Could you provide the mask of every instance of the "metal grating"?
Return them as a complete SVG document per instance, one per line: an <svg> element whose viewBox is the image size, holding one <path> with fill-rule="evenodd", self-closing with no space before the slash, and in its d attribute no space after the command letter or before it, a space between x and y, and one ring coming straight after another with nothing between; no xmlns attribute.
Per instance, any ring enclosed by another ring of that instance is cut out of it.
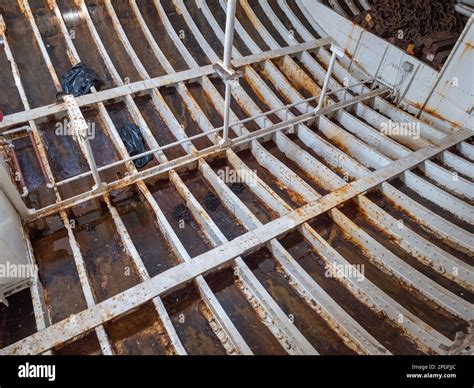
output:
<svg viewBox="0 0 474 388"><path fill-rule="evenodd" d="M39 275L30 286L37 326L25 338L7 339L0 354L82 353L237 354L333 354L448 353L458 331L466 331L472 319L472 227L474 215L472 205L472 131L459 130L446 133L429 126L389 103L390 90L373 79L359 81L340 62L336 62L324 111L313 114L331 56L328 50L331 39L314 36L297 2L241 0L238 4L233 64L244 76L232 86L231 147L219 147L224 102L222 85L211 67L223 54L225 1L121 1L23 0L15 2L1 1L2 68L11 65L8 89L14 91L0 102L9 105L0 132L28 124L38 151L28 143L28 137L15 137L13 141L29 194L24 201L32 211L25 218L25 228ZM95 68L104 80L104 91L51 105L63 71L82 61ZM86 144L77 137L57 135L55 124L69 116L73 130L86 122L94 122L96 133L89 143L105 187L95 191L89 168L90 157ZM139 126L154 162L138 172L119 135L127 120ZM383 127L388 121L416 123L420 138L384 134ZM25 55L35 52L41 59L33 72ZM53 255L47 247L65 243L62 251Z"/></svg>

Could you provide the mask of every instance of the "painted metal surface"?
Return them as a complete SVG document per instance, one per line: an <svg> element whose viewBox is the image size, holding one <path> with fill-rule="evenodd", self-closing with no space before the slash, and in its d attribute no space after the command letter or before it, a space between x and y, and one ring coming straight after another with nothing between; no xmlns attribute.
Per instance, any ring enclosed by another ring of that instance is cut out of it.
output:
<svg viewBox="0 0 474 388"><path fill-rule="evenodd" d="M225 12L225 2L153 1L147 6L131 0L125 7L138 26L138 33L165 74L152 78L149 63L123 20L123 8L111 1L105 1L99 13L90 1L72 1L113 88L30 110L25 80L30 78L8 45L8 19L1 29L15 84L26 111L7 115L0 130L28 122L55 201L26 219L26 230L58 213L72 250L72 257L87 308L51 326L41 284L35 276L30 285L38 332L1 350L0 354L48 354L94 330L103 354L117 353L110 326L150 301L157 316L161 341L167 354L185 354L195 351L184 336L169 296L192 283L198 290L199 308L208 331L203 338L214 337L226 354L257 354L251 333L243 327L208 277L230 266L234 272L232 283L282 351L291 354L325 354L330 335L340 342L340 351L364 354L400 353L372 325L362 324L362 317L344 310L340 301L290 251L283 237L296 232L320 256L322 265L352 267L349 259L313 221L326 216L343 239L377 268L374 278L361 281L347 274L335 280L372 313L384 316L393 332L419 352L444 354L453 343L453 329L446 329L447 321L460 327L472 319L472 222L472 131L421 116L421 121L386 99L401 94L406 102L415 93L424 93L435 80L421 66L415 76L396 85L390 64L394 57L391 49L378 53L386 58L368 67L358 59L367 52L369 35L359 32L359 40L346 31L342 46L354 53L354 60L332 58L327 48L334 40L313 35L327 30L341 44L342 21L329 28L322 19L312 26L307 2L238 1L234 44L226 46L234 67L242 71L243 78L231 86L234 102L228 111L233 145L220 145L222 128L215 123L226 116L225 100L213 66L200 64L217 62L227 41L219 20ZM84 246L80 245L70 217L81 209L87 209L91 200L101 200L124 253L138 275L138 283L104 300L98 301ZM77 141L79 152L93 170L56 182L52 150L47 148L38 128L47 116L68 114L75 132L85 131L88 107L104 125L106 143L119 155L113 163L94 166L99 154L85 142ZM135 230L126 222L119 199L124 190L136 190L177 261L171 268L152 276ZM273 271L260 264L255 270L248 256L263 249L268 250L286 289L308 314L321 320L313 326L327 325L329 337L316 340L287 307L288 301L264 280ZM154 159L151 166L138 172L120 136L120 124L113 120L117 105L141 128L147 151ZM207 245L202 253L192 256L189 245L166 209L166 192L173 189L187 211L198 242ZM59 90L55 58L49 56L41 26L27 0L18 2L55 89ZM65 43L69 64L78 64L81 41L71 40L64 12L53 0L47 1ZM61 193L91 175L101 184L100 174L123 166L126 175L106 181L102 189L62 198ZM388 123L413 122L419 130L417 138L383 133ZM222 205L231 217L226 228L195 191L199 190ZM242 180L246 197L215 171L222 162ZM111 20L110 32L123 49L121 62L97 18ZM175 141L157 135L157 122L150 120L142 101L146 101ZM416 312L404 296L411 292L428 304ZM387 274L398 282L396 295L377 280ZM198 174L203 180L202 188L190 188L188 174ZM177 52L189 70L176 71L177 60L167 53ZM128 84L123 78L123 69L137 74L139 80ZM162 39L156 39L156 29L149 23L151 14L162 28ZM360 224L362 218L377 228L378 237ZM413 223L401 228L395 209ZM314 113L320 93L323 97L327 106ZM243 228L238 237L227 237L228 229ZM26 238L30 260L35 261L35 249ZM351 220L345 209L355 205L357 217ZM374 195L381 195L389 207L376 201ZM169 151L180 149L179 157L169 157ZM180 104L181 114L172 103L170 95ZM208 147L196 147L197 141L207 141ZM380 74L377 80L362 73ZM190 135L190 128L197 128L198 134ZM274 19L262 17L262 10ZM215 194L205 191L208 184Z"/></svg>

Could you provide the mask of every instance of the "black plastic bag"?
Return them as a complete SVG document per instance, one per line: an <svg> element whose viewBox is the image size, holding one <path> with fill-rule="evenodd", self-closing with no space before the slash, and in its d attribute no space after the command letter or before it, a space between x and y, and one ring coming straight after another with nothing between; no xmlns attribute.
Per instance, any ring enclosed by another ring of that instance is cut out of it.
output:
<svg viewBox="0 0 474 388"><path fill-rule="evenodd" d="M88 94L93 86L98 86L101 82L98 77L96 73L92 70L88 68L82 63L79 63L61 77L61 85L64 93L71 94L76 97Z"/></svg>
<svg viewBox="0 0 474 388"><path fill-rule="evenodd" d="M146 151L142 134L139 127L134 124L128 123L120 132L120 136L130 156L134 156L142 153ZM134 160L134 163L137 168L141 168L147 165L151 161L152 157L151 155L147 155Z"/></svg>

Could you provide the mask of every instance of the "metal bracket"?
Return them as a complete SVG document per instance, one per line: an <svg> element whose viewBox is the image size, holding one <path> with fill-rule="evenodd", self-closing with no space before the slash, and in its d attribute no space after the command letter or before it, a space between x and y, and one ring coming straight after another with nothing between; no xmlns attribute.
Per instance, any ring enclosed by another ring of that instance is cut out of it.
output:
<svg viewBox="0 0 474 388"><path fill-rule="evenodd" d="M213 64L213 68L220 78L226 82L232 81L242 77L243 75L241 71L238 71L230 67L226 67L222 61L219 61Z"/></svg>
<svg viewBox="0 0 474 388"><path fill-rule="evenodd" d="M339 46L335 45L336 44L331 44L330 49L330 51L336 55L338 56L336 57L342 58L345 56L345 52L344 49Z"/></svg>

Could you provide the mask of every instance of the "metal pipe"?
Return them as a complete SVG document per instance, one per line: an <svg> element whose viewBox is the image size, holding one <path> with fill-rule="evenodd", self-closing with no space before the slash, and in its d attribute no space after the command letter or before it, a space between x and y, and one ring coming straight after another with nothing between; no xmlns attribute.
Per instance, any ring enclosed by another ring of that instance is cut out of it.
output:
<svg viewBox="0 0 474 388"><path fill-rule="evenodd" d="M40 166L40 168L46 184L48 188L52 188L53 186L49 180L43 164L41 159L39 153L33 134L31 127L28 125L20 127L1 133L0 136L15 135L20 132L25 131L31 142L37 160ZM11 148L12 152L12 156L13 162L17 165L16 169L21 173L17 159L16 153L12 144ZM26 197L29 193L26 185L22 182L23 192L21 196L22 198Z"/></svg>
<svg viewBox="0 0 474 388"><path fill-rule="evenodd" d="M212 134L217 133L223 130L223 126L215 129L191 136L169 144L151 149L139 154L125 158L97 168L97 171L100 172L135 160L139 158L172 148ZM288 112L290 108L316 100L320 96L318 95L277 108L262 113L233 123L230 127L236 127L244 125L244 124L280 111L284 110ZM91 175L92 171L88 171L58 182L54 186L58 187L64 185ZM333 90L326 94L329 95L343 91L372 81L372 78L371 78L351 85ZM238 137L233 141L239 141L242 137Z"/></svg>
<svg viewBox="0 0 474 388"><path fill-rule="evenodd" d="M16 153L15 148L13 144L11 144L10 147L11 158L13 163L16 174L18 174L18 181L20 184L22 191L21 197L24 198L29 194L24 178ZM14 180L17 180L16 176Z"/></svg>
<svg viewBox="0 0 474 388"><path fill-rule="evenodd" d="M43 176L45 180L46 184L48 188L52 188L54 186L53 185L49 178L42 160L34 135L32 131L28 131L28 134L30 138L35 155L37 159Z"/></svg>
<svg viewBox="0 0 474 388"><path fill-rule="evenodd" d="M99 190L103 188L104 184L101 179L99 174L97 165L94 158L91 146L89 140L86 136L85 138L81 139L83 143L87 158L88 163L95 183L93 188L91 189L94 190Z"/></svg>
<svg viewBox="0 0 474 388"><path fill-rule="evenodd" d="M229 131L230 111L230 107L232 95L232 89L231 82L227 81L225 85L225 103L224 118L223 133L223 137L221 141L221 146L228 146L229 144Z"/></svg>
<svg viewBox="0 0 474 388"><path fill-rule="evenodd" d="M366 31L367 30L363 29L362 30L359 36L354 53L351 58L348 68L348 72L350 73L352 69L352 65L356 58L357 57L360 46L363 36Z"/></svg>
<svg viewBox="0 0 474 388"><path fill-rule="evenodd" d="M344 58L344 53L343 49L335 45L331 45L332 54L326 75L320 97L318 105L315 110L316 113L323 107L324 102L331 78L332 73L337 57Z"/></svg>
<svg viewBox="0 0 474 388"><path fill-rule="evenodd" d="M387 55L388 51L391 46L387 44L386 46L383 54L380 61L379 62L376 72L374 76L374 80L372 83L370 88L373 89L377 78Z"/></svg>
<svg viewBox="0 0 474 388"><path fill-rule="evenodd" d="M231 65L231 60L233 43L236 8L237 0L228 0L227 4L226 19L225 40L224 51L224 55L223 62L225 67L229 68Z"/></svg>
<svg viewBox="0 0 474 388"><path fill-rule="evenodd" d="M225 69L230 69L233 44L234 34L235 19L237 0L228 0L227 4L225 38L224 51L223 64ZM230 109L232 94L232 81L227 80L225 83L225 105L224 114L223 137L220 144L223 146L229 145L229 131Z"/></svg>
<svg viewBox="0 0 474 388"><path fill-rule="evenodd" d="M403 92L400 96L396 106L399 107L400 107L401 104L412 84L418 71L420 68L420 64L419 62L409 81Z"/></svg>
<svg viewBox="0 0 474 388"><path fill-rule="evenodd" d="M31 131L31 127L29 125L25 125L25 126L20 127L10 130L0 133L1 136L5 136L15 134L19 132L25 131L29 132Z"/></svg>

